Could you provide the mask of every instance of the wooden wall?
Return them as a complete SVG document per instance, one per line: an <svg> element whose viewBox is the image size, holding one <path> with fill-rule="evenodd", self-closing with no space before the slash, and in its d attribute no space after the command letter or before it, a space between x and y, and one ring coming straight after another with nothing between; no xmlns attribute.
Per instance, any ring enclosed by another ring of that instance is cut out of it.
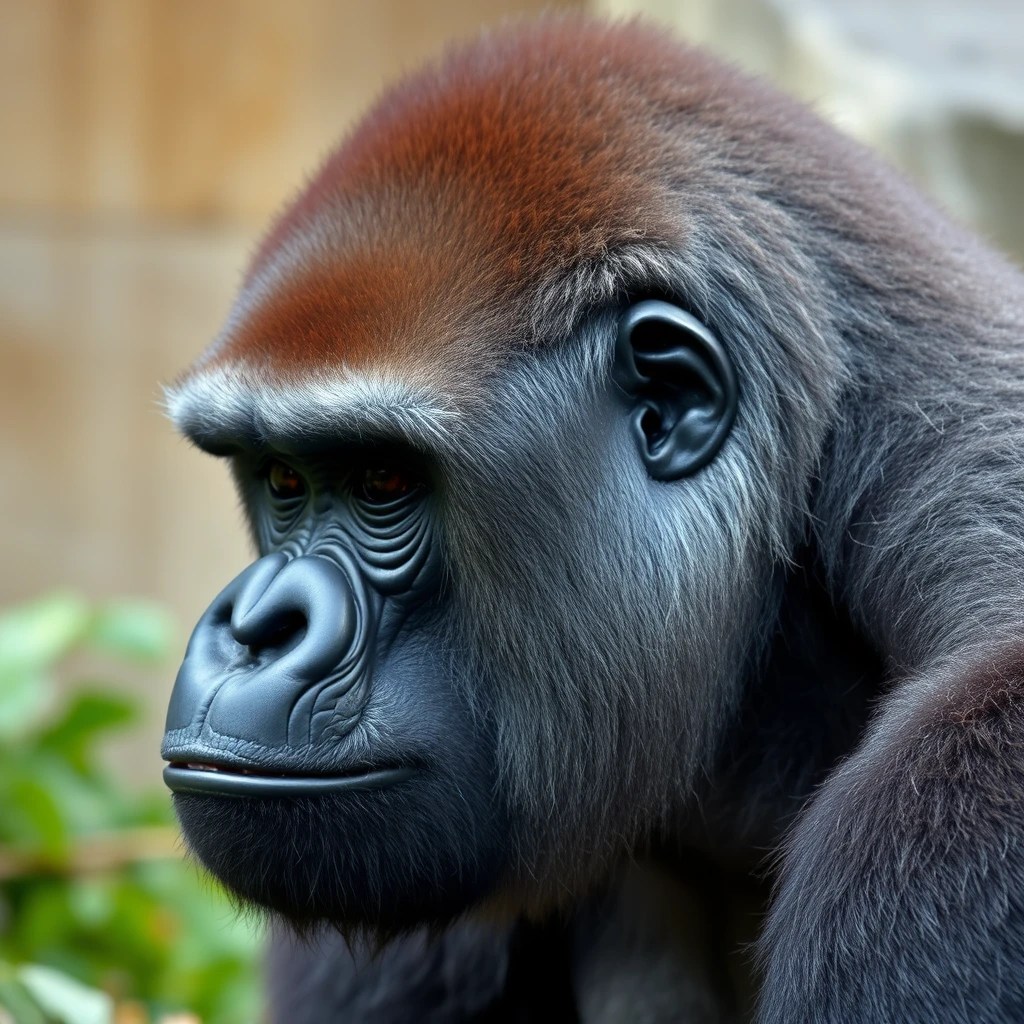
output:
<svg viewBox="0 0 1024 1024"><path fill-rule="evenodd" d="M136 219L234 220L265 217L293 190L328 147L387 81L434 53L450 38L464 36L502 17L572 4L533 0L67 0L0 0L0 215Z"/></svg>
<svg viewBox="0 0 1024 1024"><path fill-rule="evenodd" d="M290 194L382 85L456 37L505 16L553 6L546 0L160 0L0 0L0 510L0 606L61 585L92 595L139 594L167 601L181 624L180 642L210 599L247 562L249 552L225 469L177 439L158 411L159 382L170 380L217 332L250 249L269 214ZM135 750L142 775L157 779L156 739L174 669L170 667L150 681L153 722Z"/></svg>

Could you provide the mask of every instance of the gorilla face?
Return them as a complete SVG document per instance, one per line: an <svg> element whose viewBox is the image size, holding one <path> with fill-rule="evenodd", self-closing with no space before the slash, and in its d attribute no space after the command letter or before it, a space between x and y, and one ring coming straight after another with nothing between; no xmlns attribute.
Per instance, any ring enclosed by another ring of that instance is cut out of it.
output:
<svg viewBox="0 0 1024 1024"><path fill-rule="evenodd" d="M271 455L249 451L235 456L236 472L263 556L220 593L195 630L172 697L165 741L166 777L190 844L202 861L243 897L299 920L316 917L395 928L456 913L496 884L505 809L494 798L494 742L486 721L476 718L456 680L443 636L447 605L437 531L437 500L422 462L395 449L343 447L328 451Z"/></svg>
<svg viewBox="0 0 1024 1024"><path fill-rule="evenodd" d="M304 423L266 443L266 417L250 392L249 419L262 427L205 420L200 443L231 458L261 556L217 597L196 628L171 698L163 755L187 840L201 861L243 898L302 922L321 919L386 934L426 922L443 922L500 891L561 885L593 871L613 851L592 841L615 819L627 845L656 817L684 768L651 748L650 739L673 735L683 710L706 697L678 685L679 658L663 641L662 623L674 617L672 566L650 514L648 487L696 472L715 456L735 415L736 384L725 353L702 325L665 302L643 302L620 317L599 316L579 344L603 344L609 356L581 375L578 351L544 360L532 356L507 367L489 407L444 433L429 430L406 440L372 438L382 416L353 429L316 434Z"/></svg>

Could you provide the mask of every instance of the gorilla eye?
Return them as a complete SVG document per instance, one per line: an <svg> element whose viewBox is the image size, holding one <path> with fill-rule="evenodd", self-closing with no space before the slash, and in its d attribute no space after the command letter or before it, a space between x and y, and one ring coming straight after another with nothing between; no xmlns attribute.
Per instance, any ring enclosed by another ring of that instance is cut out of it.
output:
<svg viewBox="0 0 1024 1024"><path fill-rule="evenodd" d="M306 486L304 480L292 467L280 460L274 459L267 465L266 474L269 489L274 496L280 499L298 498L305 494Z"/></svg>
<svg viewBox="0 0 1024 1024"><path fill-rule="evenodd" d="M405 470L387 466L367 467L358 478L356 490L359 496L371 504L385 504L396 500L411 492L419 485L418 480Z"/></svg>

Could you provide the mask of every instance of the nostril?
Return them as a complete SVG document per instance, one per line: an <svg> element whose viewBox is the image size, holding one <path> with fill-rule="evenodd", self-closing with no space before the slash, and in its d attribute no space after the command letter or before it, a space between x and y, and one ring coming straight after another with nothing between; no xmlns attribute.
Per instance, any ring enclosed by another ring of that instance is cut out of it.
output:
<svg viewBox="0 0 1024 1024"><path fill-rule="evenodd" d="M308 625L306 617L299 611L280 614L271 621L261 624L262 628L254 630L234 629L236 641L248 647L251 654L256 655L265 650L279 650L282 654L284 649L290 648L300 641L307 631Z"/></svg>
<svg viewBox="0 0 1024 1024"><path fill-rule="evenodd" d="M285 658L289 659L289 669L312 677L338 664L355 639L358 620L352 581L338 566L319 556L301 556L290 561L267 555L249 577L244 577L238 589L225 603L230 605L229 632L233 645L228 656L261 665Z"/></svg>
<svg viewBox="0 0 1024 1024"><path fill-rule="evenodd" d="M262 635L251 638L246 644L252 653L257 654L263 650L282 647L289 647L303 638L309 625L306 621L306 616L299 611L295 611L282 616L278 622L270 624Z"/></svg>

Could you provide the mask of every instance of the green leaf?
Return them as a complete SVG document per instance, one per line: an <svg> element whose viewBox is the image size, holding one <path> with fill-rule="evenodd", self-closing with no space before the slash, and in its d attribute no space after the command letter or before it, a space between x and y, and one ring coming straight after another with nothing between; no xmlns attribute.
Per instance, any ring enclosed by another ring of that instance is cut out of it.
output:
<svg viewBox="0 0 1024 1024"><path fill-rule="evenodd" d="M108 780L89 772L84 774L64 758L42 748L38 748L25 755L22 769L13 773L13 778L26 779L46 793L62 823L65 834L69 837L108 829L117 825L120 811L111 795Z"/></svg>
<svg viewBox="0 0 1024 1024"><path fill-rule="evenodd" d="M71 697L69 706L62 717L42 732L38 739L40 748L57 754L70 763L80 772L85 772L88 767L87 755L90 743L100 733L134 721L137 716L136 705L128 699L109 692L89 691L79 691Z"/></svg>
<svg viewBox="0 0 1024 1024"><path fill-rule="evenodd" d="M21 882L18 888L22 890L10 921L12 935L6 937L4 955L16 960L37 959L59 945L67 935L68 927L72 920L68 906L67 887L62 881L50 878L42 878L29 882Z"/></svg>
<svg viewBox="0 0 1024 1024"><path fill-rule="evenodd" d="M110 881L105 878L73 880L69 883L68 895L68 905L76 923L87 928L95 928L106 924L112 916L114 902Z"/></svg>
<svg viewBox="0 0 1024 1024"><path fill-rule="evenodd" d="M35 780L24 776L11 780L4 788L3 823L15 845L25 849L37 849L48 857L60 858L66 850L67 829L57 804L50 792Z"/></svg>
<svg viewBox="0 0 1024 1024"><path fill-rule="evenodd" d="M8 965L3 965L3 977L0 977L0 1008L5 1009L16 1024L52 1024L52 1020L45 1015L24 985L16 978Z"/></svg>
<svg viewBox="0 0 1024 1024"><path fill-rule="evenodd" d="M49 676L33 670L17 671L0 671L0 741L10 741L27 735L43 720L55 701L55 684Z"/></svg>
<svg viewBox="0 0 1024 1024"><path fill-rule="evenodd" d="M90 623L90 611L86 601L72 594L60 592L12 609L0 615L0 677L17 672L34 673L51 666L81 641Z"/></svg>
<svg viewBox="0 0 1024 1024"><path fill-rule="evenodd" d="M110 601L97 610L90 626L87 639L92 645L118 655L144 661L157 661L165 657L170 648L174 635L173 623L166 611L156 604L140 600Z"/></svg>
<svg viewBox="0 0 1024 1024"><path fill-rule="evenodd" d="M27 964L18 969L19 979L49 1016L64 1024L113 1024L113 1000L106 993L90 988L52 968L36 964Z"/></svg>

